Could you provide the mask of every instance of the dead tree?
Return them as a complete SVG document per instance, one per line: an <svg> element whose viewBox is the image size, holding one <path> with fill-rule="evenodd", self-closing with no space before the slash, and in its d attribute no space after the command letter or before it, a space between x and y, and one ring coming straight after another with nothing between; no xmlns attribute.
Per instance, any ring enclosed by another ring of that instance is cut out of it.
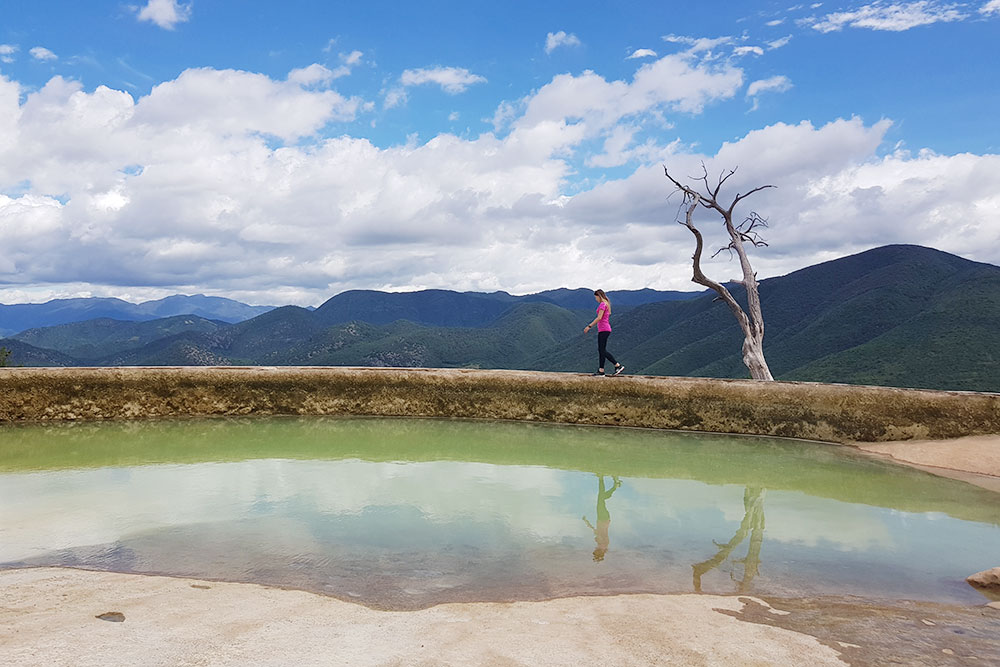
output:
<svg viewBox="0 0 1000 667"><path fill-rule="evenodd" d="M766 362L763 351L764 324L755 274L748 258L744 243L757 247L768 245L758 234L758 229L767 226L767 221L755 212L751 212L741 223L733 224L733 211L739 202L757 192L775 186L765 185L754 188L744 194L737 194L727 207L718 200L723 184L737 171L732 169L720 176L714 187L710 184L707 171L702 164L703 176L699 179L704 185L704 194L670 176L665 166L665 175L682 194L682 206L686 209L684 219L678 221L692 232L696 240L696 247L693 256L693 282L714 290L718 295L718 299L726 303L735 317L744 335L742 358L750 373L752 379L771 381L773 377ZM708 278L702 271L700 264L704 242L701 232L694 226L693 215L699 205L720 214L730 239L729 243L714 254L727 250L737 255L740 261L743 276L741 280L732 281L745 287L749 314L745 311L724 285Z"/></svg>

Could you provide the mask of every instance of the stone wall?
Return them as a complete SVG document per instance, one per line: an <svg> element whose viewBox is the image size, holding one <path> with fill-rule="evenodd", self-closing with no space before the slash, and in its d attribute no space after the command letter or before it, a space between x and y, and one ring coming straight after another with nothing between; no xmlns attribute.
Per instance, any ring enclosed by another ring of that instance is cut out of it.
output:
<svg viewBox="0 0 1000 667"><path fill-rule="evenodd" d="M450 369L394 369L318 367L198 367L126 368L0 368L0 422L222 415L367 415L484 418L660 428L780 436L837 442L951 438L966 435L1000 433L1000 394L948 392L822 384L628 376L605 378L559 373Z"/></svg>

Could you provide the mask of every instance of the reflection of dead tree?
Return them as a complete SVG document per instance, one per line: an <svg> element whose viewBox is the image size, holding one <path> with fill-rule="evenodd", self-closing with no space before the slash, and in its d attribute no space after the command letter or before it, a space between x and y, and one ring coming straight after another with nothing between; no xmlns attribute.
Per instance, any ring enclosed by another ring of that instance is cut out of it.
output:
<svg viewBox="0 0 1000 667"><path fill-rule="evenodd" d="M759 571L761 549L763 538L765 520L763 503L766 489L755 487L746 487L744 495L745 515L737 532L727 544L715 543L719 550L715 556L703 562L693 565L693 581L695 591L701 593L701 577L709 571L720 566L731 555L732 551L744 541L749 533L750 537L747 555L742 559L734 560L733 564L742 563L744 567L742 580L738 581L738 592L742 593L746 591ZM735 577L731 571L730 576L735 582Z"/></svg>
<svg viewBox="0 0 1000 667"><path fill-rule="evenodd" d="M721 175L714 186L710 183L707 171L703 165L703 174L701 178L703 193L676 180L665 170L665 175L682 195L686 213L683 223L696 238L696 247L693 257L693 282L714 290L727 305L735 317L744 335L742 358L753 380L774 380L763 354L764 325L755 273L749 261L744 243L757 247L768 245L759 234L759 229L767 226L767 220L753 211L740 223L733 223L733 210L740 201L755 193L775 186L765 185L754 188L743 194L738 193L728 206L719 201L719 193L725 182L737 172L733 169ZM709 278L702 272L700 262L704 244L702 235L693 222L693 214L699 205L721 215L730 240L728 245L717 251L728 250L738 256L743 274L742 279L733 281L745 287L749 313L744 310L724 285Z"/></svg>

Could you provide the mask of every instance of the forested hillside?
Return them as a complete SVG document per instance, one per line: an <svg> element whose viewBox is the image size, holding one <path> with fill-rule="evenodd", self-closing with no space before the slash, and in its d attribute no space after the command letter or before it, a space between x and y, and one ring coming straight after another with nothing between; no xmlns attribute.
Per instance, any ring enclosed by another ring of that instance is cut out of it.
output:
<svg viewBox="0 0 1000 667"><path fill-rule="evenodd" d="M314 311L287 305L235 324L188 315L138 322L98 319L26 331L0 343L12 350L11 363L29 365L176 365L201 364L336 365L512 368L591 372L597 367L595 335L582 335L582 326L592 318L594 303L591 291L561 289L518 298L502 292L487 294L431 290L397 294L357 291L336 295ZM1000 391L1000 267L973 262L925 247L898 245L874 249L760 282L760 291L766 326L765 353L776 379L877 384L931 388ZM740 357L742 337L729 310L711 294L672 293L641 290L610 294L615 305L610 349L633 374L720 377L748 377Z"/></svg>

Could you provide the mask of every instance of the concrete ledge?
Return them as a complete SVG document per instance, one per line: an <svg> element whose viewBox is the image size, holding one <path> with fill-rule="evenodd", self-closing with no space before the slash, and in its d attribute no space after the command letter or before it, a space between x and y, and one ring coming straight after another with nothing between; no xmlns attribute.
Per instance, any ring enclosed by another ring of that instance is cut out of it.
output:
<svg viewBox="0 0 1000 667"><path fill-rule="evenodd" d="M120 419L172 416L231 415L366 415L481 418L642 427L780 436L836 442L867 442L940 439L1000 432L1000 394L931 391L842 385L630 376L611 379L559 373L452 369L403 369L316 367L124 367L120 368L0 368L0 422Z"/></svg>

